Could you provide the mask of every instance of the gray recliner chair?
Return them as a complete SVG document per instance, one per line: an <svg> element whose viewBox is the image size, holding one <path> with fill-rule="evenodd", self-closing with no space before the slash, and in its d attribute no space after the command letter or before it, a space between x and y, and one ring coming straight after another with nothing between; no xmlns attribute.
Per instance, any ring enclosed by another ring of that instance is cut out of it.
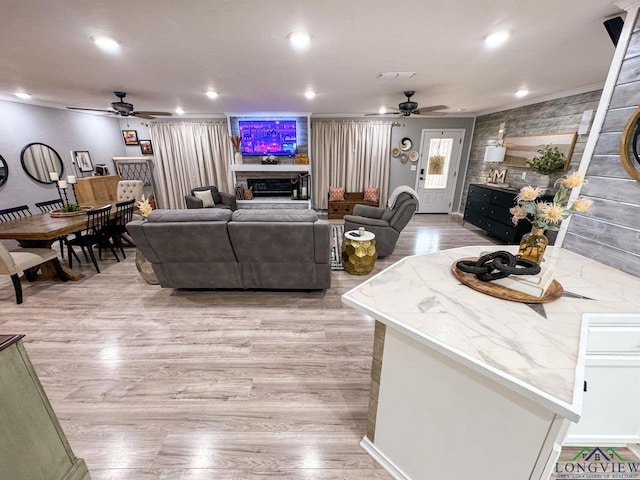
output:
<svg viewBox="0 0 640 480"><path fill-rule="evenodd" d="M345 231L356 230L360 227L364 227L368 231L374 233L376 237L376 248L378 253L378 257L384 257L390 255L393 251L401 232L411 219L418 207L418 200L413 196L408 193L400 193L397 197L393 208L381 208L363 205L356 205L352 215L348 215L344 216L345 225L344 227Z"/></svg>
<svg viewBox="0 0 640 480"><path fill-rule="evenodd" d="M236 196L225 192L219 192L217 186L205 186L203 187L197 187L192 189L190 195L185 195L185 201L187 209L205 208L203 199L197 197L195 192L201 192L209 190L211 193L212 198L215 204L212 208L218 208L229 209L233 211L237 210Z"/></svg>

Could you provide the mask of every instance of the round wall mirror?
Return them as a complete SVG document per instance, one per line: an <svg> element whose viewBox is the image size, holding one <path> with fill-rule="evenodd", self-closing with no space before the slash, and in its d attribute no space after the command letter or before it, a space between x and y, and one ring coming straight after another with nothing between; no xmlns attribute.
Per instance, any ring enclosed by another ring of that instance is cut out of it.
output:
<svg viewBox="0 0 640 480"><path fill-rule="evenodd" d="M54 183L49 174L55 172L61 179L64 172L64 165L59 155L54 149L47 145L40 143L31 143L24 147L21 153L21 163L23 168L27 175L37 182L47 184Z"/></svg>
<svg viewBox="0 0 640 480"><path fill-rule="evenodd" d="M4 158L0 155L0 187L4 185L7 181L8 176L9 172L8 166Z"/></svg>

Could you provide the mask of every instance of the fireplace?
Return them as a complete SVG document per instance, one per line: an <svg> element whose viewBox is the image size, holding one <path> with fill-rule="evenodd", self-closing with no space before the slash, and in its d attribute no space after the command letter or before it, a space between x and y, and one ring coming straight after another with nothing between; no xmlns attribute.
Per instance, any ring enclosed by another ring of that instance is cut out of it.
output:
<svg viewBox="0 0 640 480"><path fill-rule="evenodd" d="M294 184L291 183L291 179L287 178L271 179L267 178L253 179L249 178L247 181L247 185L249 188L253 187L253 193L254 197L279 196L286 197L290 197L294 188Z"/></svg>

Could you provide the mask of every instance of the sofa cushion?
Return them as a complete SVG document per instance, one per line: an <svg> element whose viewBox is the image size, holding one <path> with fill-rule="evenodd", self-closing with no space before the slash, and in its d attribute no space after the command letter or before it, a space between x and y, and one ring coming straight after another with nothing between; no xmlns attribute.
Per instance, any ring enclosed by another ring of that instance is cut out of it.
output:
<svg viewBox="0 0 640 480"><path fill-rule="evenodd" d="M189 222L212 221L230 221L232 212L227 209L215 208L213 209L175 209L169 210L157 209L152 211L147 218L149 222L153 223L166 222Z"/></svg>
<svg viewBox="0 0 640 480"><path fill-rule="evenodd" d="M315 211L311 210L281 209L240 209L233 212L231 220L237 222L314 222L319 219Z"/></svg>
<svg viewBox="0 0 640 480"><path fill-rule="evenodd" d="M214 207L215 203L212 194L210 190L203 190L201 191L194 191L194 196L195 196L203 202L203 207L206 208Z"/></svg>

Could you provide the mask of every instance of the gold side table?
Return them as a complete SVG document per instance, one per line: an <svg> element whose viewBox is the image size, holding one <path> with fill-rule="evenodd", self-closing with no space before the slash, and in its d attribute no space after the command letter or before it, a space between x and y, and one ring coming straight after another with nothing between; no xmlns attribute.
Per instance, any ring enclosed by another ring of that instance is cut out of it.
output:
<svg viewBox="0 0 640 480"><path fill-rule="evenodd" d="M368 231L360 232L356 230L345 232L342 244L342 259L344 268L346 272L354 275L366 275L372 271L377 257L375 234Z"/></svg>

